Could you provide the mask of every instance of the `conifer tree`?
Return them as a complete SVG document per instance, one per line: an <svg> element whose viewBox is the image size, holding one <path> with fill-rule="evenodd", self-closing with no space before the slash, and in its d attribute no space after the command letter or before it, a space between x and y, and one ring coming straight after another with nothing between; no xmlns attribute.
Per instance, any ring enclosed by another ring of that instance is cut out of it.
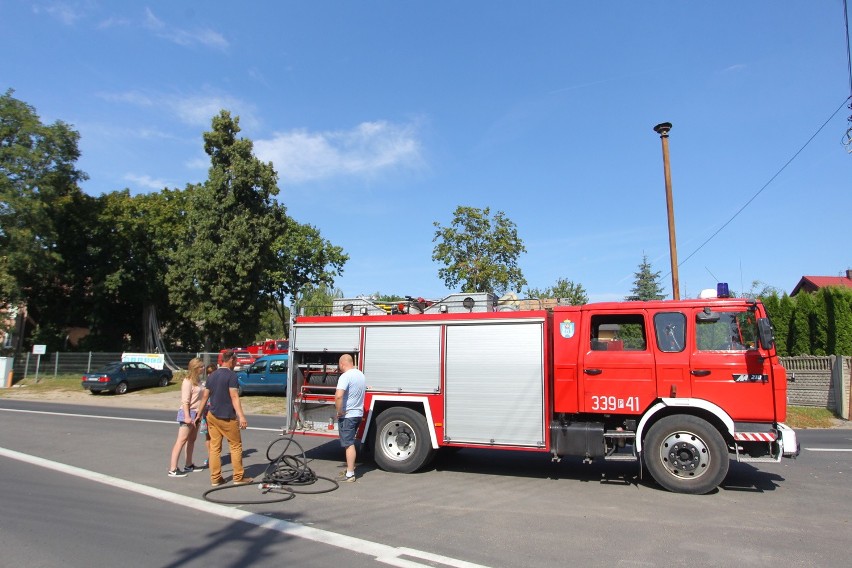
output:
<svg viewBox="0 0 852 568"><path fill-rule="evenodd" d="M643 255L643 259L639 266L639 270L635 273L634 288L631 290L632 294L624 298L629 301L637 301L660 300L665 298L664 288L659 281L661 271L652 272L651 264L648 260L647 255Z"/></svg>

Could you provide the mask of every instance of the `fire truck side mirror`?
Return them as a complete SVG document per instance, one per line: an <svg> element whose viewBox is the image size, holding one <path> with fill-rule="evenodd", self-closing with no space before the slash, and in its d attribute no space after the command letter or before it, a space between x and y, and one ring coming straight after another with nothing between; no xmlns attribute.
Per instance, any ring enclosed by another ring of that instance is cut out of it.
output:
<svg viewBox="0 0 852 568"><path fill-rule="evenodd" d="M771 350L774 346L774 333L770 321L766 318L760 318L757 320L760 345L767 350Z"/></svg>

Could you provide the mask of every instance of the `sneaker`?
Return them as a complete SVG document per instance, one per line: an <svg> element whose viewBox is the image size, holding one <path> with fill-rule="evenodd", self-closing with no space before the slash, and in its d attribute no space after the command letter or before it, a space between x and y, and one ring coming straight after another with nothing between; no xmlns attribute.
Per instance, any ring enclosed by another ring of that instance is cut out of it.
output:
<svg viewBox="0 0 852 568"><path fill-rule="evenodd" d="M171 470L168 472L168 476L171 477L185 477L188 473L179 469L174 469L176 470Z"/></svg>
<svg viewBox="0 0 852 568"><path fill-rule="evenodd" d="M340 480L341 483L352 483L356 482L356 476L354 475L350 476L346 476L345 473Z"/></svg>
<svg viewBox="0 0 852 568"><path fill-rule="evenodd" d="M218 480L220 481L213 482L211 483L212 487L218 487L225 484L227 482L223 479Z"/></svg>
<svg viewBox="0 0 852 568"><path fill-rule="evenodd" d="M233 485L247 485L253 483L253 478L245 477L238 481L233 481Z"/></svg>
<svg viewBox="0 0 852 568"><path fill-rule="evenodd" d="M197 467L193 464L187 464L182 470L186 473L191 473L195 471L200 471L200 468Z"/></svg>

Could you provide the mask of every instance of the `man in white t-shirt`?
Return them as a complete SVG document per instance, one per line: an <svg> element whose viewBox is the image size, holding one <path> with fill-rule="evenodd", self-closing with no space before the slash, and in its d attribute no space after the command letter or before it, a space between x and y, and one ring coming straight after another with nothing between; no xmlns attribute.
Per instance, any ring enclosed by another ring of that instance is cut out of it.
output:
<svg viewBox="0 0 852 568"><path fill-rule="evenodd" d="M352 482L356 480L354 471L356 458L355 437L364 413L365 375L355 367L353 357L348 354L343 354L339 359L338 367L341 373L339 377L335 394L335 404L338 421L338 428L341 446L345 449L346 465L346 472L340 474L343 482Z"/></svg>

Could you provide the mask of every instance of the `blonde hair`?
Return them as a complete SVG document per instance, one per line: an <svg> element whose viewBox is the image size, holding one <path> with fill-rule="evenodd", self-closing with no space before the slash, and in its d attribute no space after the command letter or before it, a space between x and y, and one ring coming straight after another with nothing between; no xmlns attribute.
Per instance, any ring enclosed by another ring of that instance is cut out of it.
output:
<svg viewBox="0 0 852 568"><path fill-rule="evenodd" d="M198 358L194 358L189 361L188 367L188 375L184 378L191 381L194 387L200 385L200 377L204 369L204 364L202 360Z"/></svg>

